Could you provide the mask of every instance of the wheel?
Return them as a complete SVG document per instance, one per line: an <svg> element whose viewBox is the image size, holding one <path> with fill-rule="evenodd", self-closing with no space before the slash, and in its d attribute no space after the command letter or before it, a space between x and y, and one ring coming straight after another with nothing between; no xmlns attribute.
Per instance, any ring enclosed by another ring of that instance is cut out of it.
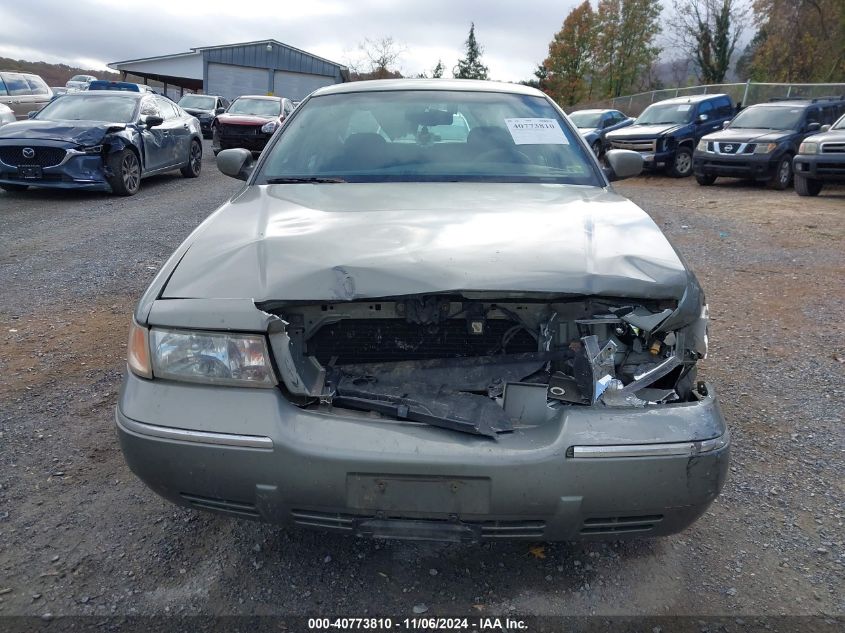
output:
<svg viewBox="0 0 845 633"><path fill-rule="evenodd" d="M188 163L181 168L180 171L183 176L187 178L197 178L200 174L202 163L202 150L201 143L197 140L193 140L191 144L189 159Z"/></svg>
<svg viewBox="0 0 845 633"><path fill-rule="evenodd" d="M27 190L29 186L28 185L10 184L0 184L0 189L9 192L21 192Z"/></svg>
<svg viewBox="0 0 845 633"><path fill-rule="evenodd" d="M682 146L677 148L674 159L671 164L668 171L669 175L678 178L687 177L693 172L693 165L692 150L688 147Z"/></svg>
<svg viewBox="0 0 845 633"><path fill-rule="evenodd" d="M596 140L592 145L591 148L594 154L597 158L601 157L602 151L602 145L600 140Z"/></svg>
<svg viewBox="0 0 845 633"><path fill-rule="evenodd" d="M795 190L799 196L816 196L821 192L823 185L823 181L807 178L802 175L796 173L794 176L794 184Z"/></svg>
<svg viewBox="0 0 845 633"><path fill-rule="evenodd" d="M715 182L717 177L713 175L703 174L696 174L695 178L699 185L704 186L712 186Z"/></svg>
<svg viewBox="0 0 845 633"><path fill-rule="evenodd" d="M141 172L141 167L137 156L131 149L125 148L119 152L109 155L107 162L111 172L111 175L108 179L113 191L116 195L129 196L136 194L140 190Z"/></svg>
<svg viewBox="0 0 845 633"><path fill-rule="evenodd" d="M792 156L788 154L783 156L778 163L774 176L768 181L768 186L777 190L783 190L789 187L792 182Z"/></svg>

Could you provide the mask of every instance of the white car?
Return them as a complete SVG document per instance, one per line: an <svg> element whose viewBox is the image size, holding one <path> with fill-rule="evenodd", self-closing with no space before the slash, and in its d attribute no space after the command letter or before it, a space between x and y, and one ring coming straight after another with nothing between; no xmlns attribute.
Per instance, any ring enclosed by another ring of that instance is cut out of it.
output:
<svg viewBox="0 0 845 633"><path fill-rule="evenodd" d="M76 75L66 82L66 88L71 91L87 90L90 83L98 78L94 76L90 75Z"/></svg>
<svg viewBox="0 0 845 633"><path fill-rule="evenodd" d="M4 104L0 103L0 126L9 123L16 121L16 117L12 109Z"/></svg>

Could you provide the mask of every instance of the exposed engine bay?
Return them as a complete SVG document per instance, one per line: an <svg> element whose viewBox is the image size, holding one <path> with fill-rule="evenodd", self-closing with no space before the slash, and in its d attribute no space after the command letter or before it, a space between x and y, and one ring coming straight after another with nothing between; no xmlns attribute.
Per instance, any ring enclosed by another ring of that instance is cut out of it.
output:
<svg viewBox="0 0 845 633"><path fill-rule="evenodd" d="M467 296L432 295L403 297L394 300L257 306L276 317L268 335L288 399L300 407L355 410L392 419L413 421L490 437L539 424L565 407L647 407L694 399L696 361L706 354L706 308L689 323L677 318L678 301L614 299L599 297L494 300L481 293Z"/></svg>

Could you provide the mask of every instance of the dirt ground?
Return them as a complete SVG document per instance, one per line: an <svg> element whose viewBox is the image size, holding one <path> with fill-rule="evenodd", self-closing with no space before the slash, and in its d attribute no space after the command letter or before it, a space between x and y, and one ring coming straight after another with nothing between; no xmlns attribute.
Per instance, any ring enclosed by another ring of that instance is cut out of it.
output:
<svg viewBox="0 0 845 633"><path fill-rule="evenodd" d="M198 223L239 186L207 165L199 183L166 176L148 182L136 198L118 199L99 195L44 192L0 196L0 615L265 614L411 614L423 604L427 614L658 615L845 614L845 435L842 417L845 410L845 188L829 189L816 199L729 180L709 188L656 175L619 183L617 189L648 211L696 271L711 308L711 353L699 372L715 385L734 437L731 474L723 494L701 520L684 533L670 538L620 543L530 545L522 542L470 545L375 542L234 520L171 506L136 480L124 463L113 427L113 409L123 370L127 328L133 305L161 262Z"/></svg>

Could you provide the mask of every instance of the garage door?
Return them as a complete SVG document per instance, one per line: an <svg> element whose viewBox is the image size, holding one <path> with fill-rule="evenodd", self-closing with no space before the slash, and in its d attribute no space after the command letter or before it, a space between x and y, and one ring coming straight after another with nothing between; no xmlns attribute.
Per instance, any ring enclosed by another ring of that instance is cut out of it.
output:
<svg viewBox="0 0 845 633"><path fill-rule="evenodd" d="M275 95L285 97L295 101L301 100L306 96L315 90L321 87L334 84L336 80L332 77L282 71L276 71L274 78L274 91Z"/></svg>
<svg viewBox="0 0 845 633"><path fill-rule="evenodd" d="M213 95L222 95L230 100L243 95L266 95L268 88L268 73L267 69L245 67L225 64L208 63L208 78L205 93Z"/></svg>

